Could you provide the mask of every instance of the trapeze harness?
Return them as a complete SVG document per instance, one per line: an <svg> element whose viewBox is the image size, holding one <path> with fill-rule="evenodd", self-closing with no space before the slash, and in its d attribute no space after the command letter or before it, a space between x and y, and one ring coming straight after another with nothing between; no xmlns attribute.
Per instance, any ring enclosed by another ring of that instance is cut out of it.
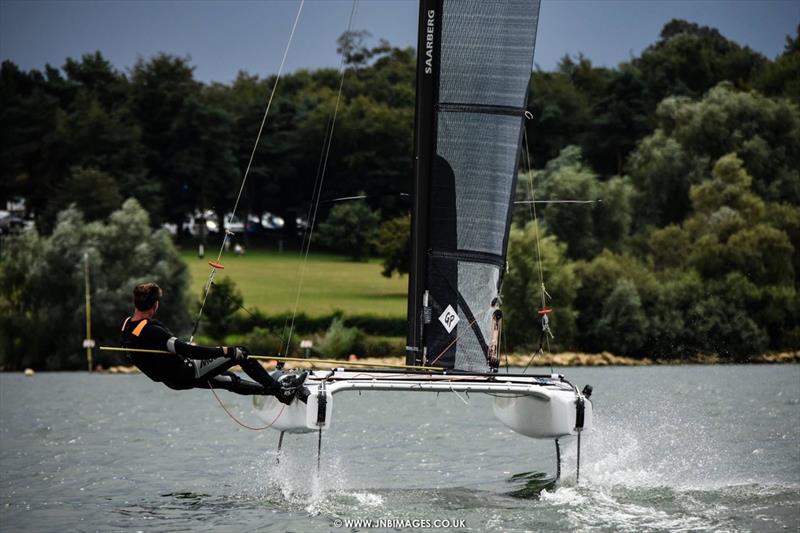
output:
<svg viewBox="0 0 800 533"><path fill-rule="evenodd" d="M153 319L132 320L129 316L122 325L122 347L140 349L165 350L171 353L154 353L128 352L128 359L153 381L160 382L175 390L184 390L194 388L219 388L243 395L264 394L270 395L281 389L280 385L256 361L248 359L238 361L225 355L221 347L213 348L193 345L180 340L160 321ZM229 370L237 364L256 382L244 380Z"/></svg>

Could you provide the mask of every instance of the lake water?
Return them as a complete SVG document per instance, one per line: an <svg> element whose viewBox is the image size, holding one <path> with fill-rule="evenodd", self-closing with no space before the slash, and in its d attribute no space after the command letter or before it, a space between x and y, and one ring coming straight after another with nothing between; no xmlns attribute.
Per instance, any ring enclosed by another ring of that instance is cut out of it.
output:
<svg viewBox="0 0 800 533"><path fill-rule="evenodd" d="M337 520L394 520L398 531L411 521L438 520L464 525L442 531L690 530L777 531L800 529L800 365L770 366L697 366L566 369L570 381L594 385L595 430L583 436L580 485L575 483L575 439L565 441L564 477L558 487L542 491L525 484L529 472L555 473L555 454L552 442L534 441L512 433L492 417L489 397L447 394L397 393L342 393L334 398L333 428L323 434L321 471L316 470L317 435L286 435L280 462L276 462L276 431L249 432L232 422L208 390L174 392L139 375L89 375L80 373L4 374L0 375L0 530L101 530L343 531ZM264 425L253 413L249 399L222 392L224 405L250 425Z"/></svg>

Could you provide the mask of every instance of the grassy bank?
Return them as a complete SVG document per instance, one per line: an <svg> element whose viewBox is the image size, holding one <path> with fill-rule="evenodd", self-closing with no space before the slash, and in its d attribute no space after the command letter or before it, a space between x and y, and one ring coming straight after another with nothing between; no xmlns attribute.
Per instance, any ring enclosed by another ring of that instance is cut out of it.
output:
<svg viewBox="0 0 800 533"><path fill-rule="evenodd" d="M381 267L379 259L363 263L352 262L343 257L326 254L312 254L308 258L297 310L313 317L328 314L340 309L347 315L372 315L402 318L406 312L407 277L388 279L380 275ZM268 315L293 311L303 267L302 257L297 251L283 252L259 250L249 250L241 257L227 252L223 257L224 270L217 273L217 279L231 278L243 294L245 305L248 309L256 308ZM189 267L191 278L191 293L199 297L210 272L208 261L216 258L216 250L208 252L203 260L198 258L195 250L184 249L181 254Z"/></svg>

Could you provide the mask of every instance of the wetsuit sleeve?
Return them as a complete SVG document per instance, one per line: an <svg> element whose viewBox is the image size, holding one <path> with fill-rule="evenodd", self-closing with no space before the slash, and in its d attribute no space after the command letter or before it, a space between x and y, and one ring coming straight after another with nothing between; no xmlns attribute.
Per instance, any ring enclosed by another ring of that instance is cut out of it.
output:
<svg viewBox="0 0 800 533"><path fill-rule="evenodd" d="M172 346L167 346L173 348L173 352L188 358L197 359L213 359L226 356L221 347L212 347L196 346L172 337Z"/></svg>
<svg viewBox="0 0 800 533"><path fill-rule="evenodd" d="M186 357L193 359L213 359L225 356L221 347L213 347L196 346L177 339L170 331L159 325L155 324L151 324L142 331L143 340L150 346L157 346L161 349Z"/></svg>

